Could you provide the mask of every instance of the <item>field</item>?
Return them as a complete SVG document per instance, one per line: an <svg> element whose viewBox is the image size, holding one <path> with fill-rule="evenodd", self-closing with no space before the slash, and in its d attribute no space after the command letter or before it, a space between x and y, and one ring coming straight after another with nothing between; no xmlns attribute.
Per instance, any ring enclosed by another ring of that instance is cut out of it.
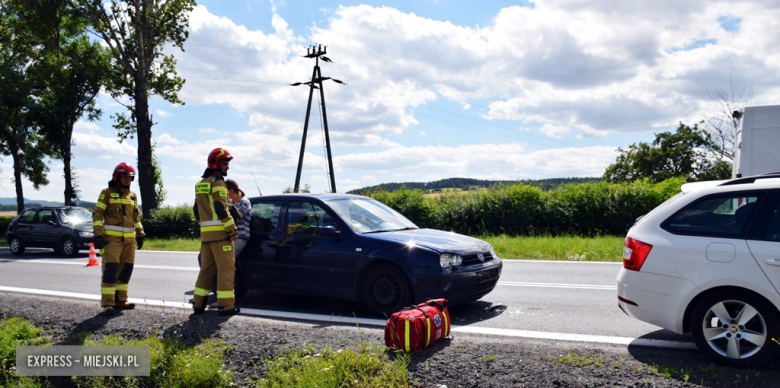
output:
<svg viewBox="0 0 780 388"><path fill-rule="evenodd" d="M0 217L5 216L9 216L14 217L17 215L17 211L0 211Z"/></svg>

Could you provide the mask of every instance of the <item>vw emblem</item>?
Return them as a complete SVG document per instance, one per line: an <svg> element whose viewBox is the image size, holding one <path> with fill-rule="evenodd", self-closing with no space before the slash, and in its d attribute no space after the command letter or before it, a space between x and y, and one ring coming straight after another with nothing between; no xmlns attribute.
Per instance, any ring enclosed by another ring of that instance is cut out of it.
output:
<svg viewBox="0 0 780 388"><path fill-rule="evenodd" d="M484 262L484 257L482 253L478 253L477 258L478 258L480 262Z"/></svg>

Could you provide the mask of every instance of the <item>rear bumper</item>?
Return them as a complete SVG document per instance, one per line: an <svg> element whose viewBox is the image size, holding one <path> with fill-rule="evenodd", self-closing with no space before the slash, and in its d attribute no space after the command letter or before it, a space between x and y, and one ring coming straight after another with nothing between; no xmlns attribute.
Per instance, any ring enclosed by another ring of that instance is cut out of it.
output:
<svg viewBox="0 0 780 388"><path fill-rule="evenodd" d="M695 294L696 287L694 283L686 279L662 275L633 271L622 268L617 277L617 292L618 296L635 303L635 305L618 300L619 308L633 318L661 327L679 334L683 334L683 319L685 310L689 301L689 295Z"/></svg>
<svg viewBox="0 0 780 388"><path fill-rule="evenodd" d="M416 271L415 297L416 301L439 298L447 299L450 306L475 301L492 291L495 287L501 274L503 264L499 259L493 262L471 266L467 270L459 269L451 273L441 273L442 269L420 269Z"/></svg>

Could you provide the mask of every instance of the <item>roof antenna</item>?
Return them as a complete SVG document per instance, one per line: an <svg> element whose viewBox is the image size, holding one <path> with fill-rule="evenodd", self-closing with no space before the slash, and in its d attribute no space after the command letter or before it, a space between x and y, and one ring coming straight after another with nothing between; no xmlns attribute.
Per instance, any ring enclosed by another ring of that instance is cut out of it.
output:
<svg viewBox="0 0 780 388"><path fill-rule="evenodd" d="M258 185L255 177L252 171L249 172L252 174L254 182L255 180L256 186L257 188L260 196L262 196L262 194L259 188L259 185Z"/></svg>

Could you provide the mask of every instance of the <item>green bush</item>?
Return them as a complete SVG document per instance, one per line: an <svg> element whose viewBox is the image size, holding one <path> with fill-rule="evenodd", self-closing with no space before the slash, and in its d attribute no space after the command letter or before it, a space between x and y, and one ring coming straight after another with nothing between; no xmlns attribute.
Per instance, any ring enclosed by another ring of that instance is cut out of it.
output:
<svg viewBox="0 0 780 388"><path fill-rule="evenodd" d="M0 234L4 236L7 231L8 227L10 223L13 219L15 217L11 216L0 216Z"/></svg>
<svg viewBox="0 0 780 388"><path fill-rule="evenodd" d="M453 231L471 235L572 235L585 236L608 235L624 235L638 217L645 214L664 201L679 192L685 178L679 177L656 184L645 181L617 184L604 181L591 183L569 184L553 190L547 191L521 183L509 186L496 186L485 190L459 191L447 192L434 198L425 197L420 189L409 190L404 187L396 192L378 191L365 193L400 212L419 226Z"/></svg>
<svg viewBox="0 0 780 388"><path fill-rule="evenodd" d="M433 202L425 199L423 192L419 189L407 189L404 185L398 190L391 192L385 191L380 188L368 195L387 205L402 214L417 225L421 227L435 227L438 217L437 208Z"/></svg>
<svg viewBox="0 0 780 388"><path fill-rule="evenodd" d="M184 204L180 204L174 207L168 206L158 208L153 211L149 220L142 220L145 234L152 238L196 238L200 236L198 223L194 218L191 205Z"/></svg>

